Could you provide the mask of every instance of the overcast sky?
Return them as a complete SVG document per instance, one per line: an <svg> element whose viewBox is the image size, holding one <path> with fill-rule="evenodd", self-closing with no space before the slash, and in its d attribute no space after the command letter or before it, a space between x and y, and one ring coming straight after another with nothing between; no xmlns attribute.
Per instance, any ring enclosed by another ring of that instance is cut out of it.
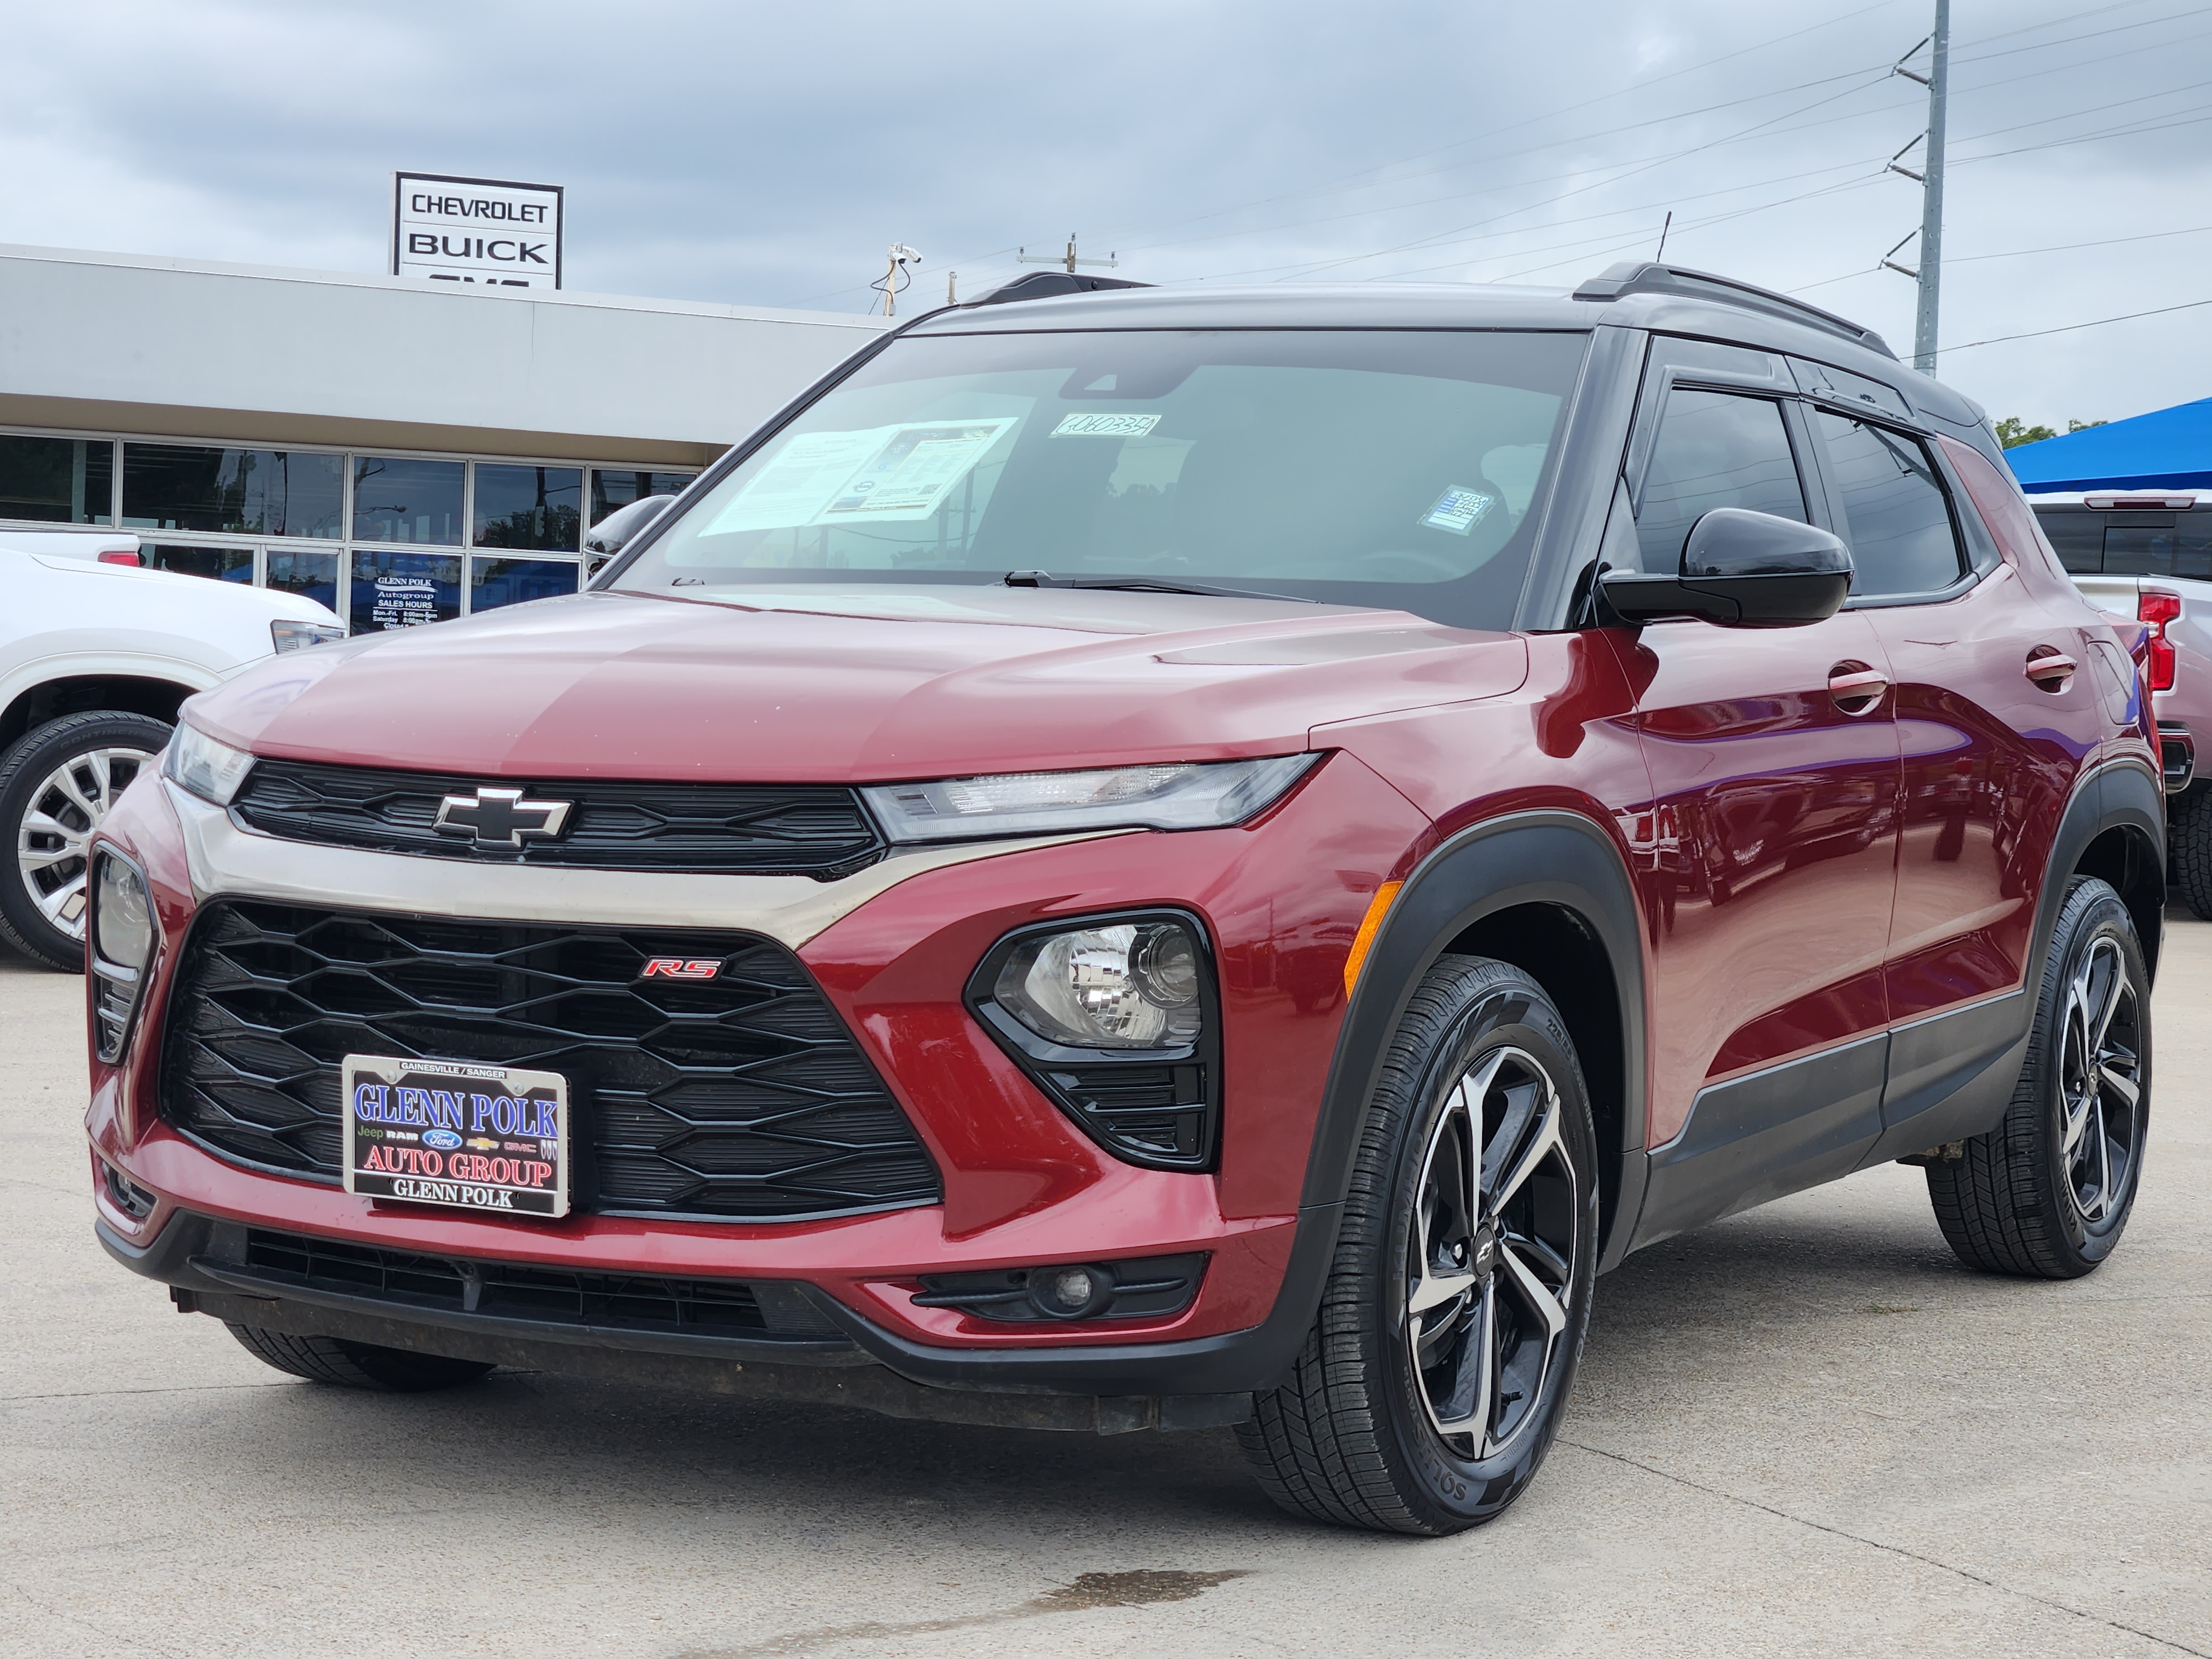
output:
<svg viewBox="0 0 2212 1659"><path fill-rule="evenodd" d="M953 266L964 296L1012 273L1015 247L1119 253L1119 275L1154 282L1519 281L1569 285L1615 259L1652 253L1670 207L1669 258L1791 291L1878 328L1909 359L1914 287L1876 262L1920 220L1919 188L1882 166L1925 126L1925 93L1886 70L1930 28L1933 0L1576 0L1571 5L1122 0L1115 4L807 5L291 0L9 0L8 96L0 101L0 241L344 270L384 270L393 167L559 183L568 187L568 285L573 289L860 312L893 239L926 256L908 303L941 301ZM2212 393L2212 307L1982 346L1974 343L2212 298L2212 14L2188 0L1955 0L1941 375L2002 414L2047 422L2124 416Z"/></svg>

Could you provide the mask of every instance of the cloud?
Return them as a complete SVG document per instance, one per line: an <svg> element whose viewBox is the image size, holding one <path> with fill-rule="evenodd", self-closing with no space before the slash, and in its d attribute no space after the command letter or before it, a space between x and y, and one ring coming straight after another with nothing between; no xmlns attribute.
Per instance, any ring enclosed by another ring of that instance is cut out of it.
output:
<svg viewBox="0 0 2212 1659"><path fill-rule="evenodd" d="M965 293L1014 273L1012 248L1056 249L1073 228L1088 253L1119 252L1121 274L1154 281L1514 280L1566 285L1616 258L1650 252L1671 208L1670 258L1790 289L1870 324L1909 351L1914 290L1875 261L1918 222L1918 191L1882 164L1922 128L1925 98L1886 67L1926 32L1929 7L1915 0L1782 9L1744 0L1589 0L1571 8L1393 3L1352 9L1290 0L1050 8L984 0L948 12L874 4L319 3L82 0L12 16L10 97L0 108L0 173L12 181L0 234L11 241L337 269L381 270L393 167L558 182L568 187L570 285L611 292L859 311L892 240L925 251L916 295L937 299L953 265ZM1962 3L1956 9L1943 337L1953 345L2212 295L2212 231L2117 244L2107 239L2212 224L2211 17L2176 0ZM1960 351L1942 372L1997 411L2049 421L2122 416L2205 393L2212 334L2187 314Z"/></svg>

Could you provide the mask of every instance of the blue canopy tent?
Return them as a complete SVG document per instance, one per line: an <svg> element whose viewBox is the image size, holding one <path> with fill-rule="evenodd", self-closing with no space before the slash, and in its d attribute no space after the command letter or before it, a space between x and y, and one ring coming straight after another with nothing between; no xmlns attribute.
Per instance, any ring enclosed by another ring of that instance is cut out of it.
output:
<svg viewBox="0 0 2212 1659"><path fill-rule="evenodd" d="M2006 453L2014 472L2027 493L2150 490L2163 489L2212 488L2212 399L2209 398L2014 448Z"/></svg>

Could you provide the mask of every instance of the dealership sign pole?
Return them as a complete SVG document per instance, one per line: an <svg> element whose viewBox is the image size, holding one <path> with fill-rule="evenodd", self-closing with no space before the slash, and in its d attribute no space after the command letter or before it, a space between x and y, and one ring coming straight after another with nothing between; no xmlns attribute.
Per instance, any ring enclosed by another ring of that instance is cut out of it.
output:
<svg viewBox="0 0 2212 1659"><path fill-rule="evenodd" d="M510 288L561 288L564 191L559 185L395 172L391 274L441 281Z"/></svg>

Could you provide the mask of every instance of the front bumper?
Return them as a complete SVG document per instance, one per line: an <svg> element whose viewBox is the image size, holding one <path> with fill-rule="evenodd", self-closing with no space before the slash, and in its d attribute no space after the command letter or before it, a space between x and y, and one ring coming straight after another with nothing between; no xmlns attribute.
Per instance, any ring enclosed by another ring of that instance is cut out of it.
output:
<svg viewBox="0 0 2212 1659"><path fill-rule="evenodd" d="M718 1288L751 1293L760 1328L746 1334L707 1333L649 1318L533 1316L509 1307L424 1306L427 1297L386 1285L341 1286L269 1267L257 1244L298 1237L177 1210L155 1237L133 1243L102 1214L94 1231L109 1255L131 1271L169 1285L175 1307L232 1323L601 1379L685 1385L709 1392L846 1405L893 1417L1109 1434L1147 1428L1193 1429L1233 1425L1249 1414L1252 1391L1273 1386L1286 1370L1305 1335L1304 1296L1285 1295L1280 1315L1255 1329L1208 1339L1068 1350L1008 1349L950 1352L900 1339L803 1282L715 1279ZM1333 1206L1290 1276L1316 1296L1335 1233ZM445 1258L472 1287L502 1265L489 1260ZM665 1276L624 1276L664 1294L673 1282Z"/></svg>
<svg viewBox="0 0 2212 1659"><path fill-rule="evenodd" d="M152 1198L150 1212L134 1217L95 1186L103 1241L120 1261L230 1319L244 1297L266 1325L335 1336L373 1328L431 1352L460 1343L525 1343L550 1369L680 1359L814 1377L873 1368L912 1416L947 1392L1127 1400L1238 1395L1276 1382L1305 1337L1335 1233L1336 1206L1298 1206L1316 1116L1342 1013L1341 964L1370 896L1425 825L1411 807L1352 757L1338 755L1259 825L1243 830L991 848L875 866L845 882L471 868L463 884L431 860L304 846L240 831L225 815L159 782L134 788L109 820L107 833L148 872L163 932L135 1038L120 1066L95 1066L88 1127L96 1155ZM160 1114L158 1070L167 991L194 908L221 894L423 914L750 928L792 946L914 1122L945 1177L942 1204L808 1222L719 1223L586 1213L529 1224L376 1203L324 1184L240 1166L180 1134ZM962 1001L966 979L995 940L1027 922L1166 903L1201 915L1218 945L1224 1001L1223 1134L1218 1173L1139 1170L1103 1153L994 1043ZM787 1286L841 1335L842 1349L670 1352L637 1331L599 1330L587 1341L403 1307L357 1306L207 1272L224 1230L257 1227L441 1258ZM1013 1326L912 1301L922 1274L1182 1254L1208 1258L1197 1297L1172 1317Z"/></svg>

